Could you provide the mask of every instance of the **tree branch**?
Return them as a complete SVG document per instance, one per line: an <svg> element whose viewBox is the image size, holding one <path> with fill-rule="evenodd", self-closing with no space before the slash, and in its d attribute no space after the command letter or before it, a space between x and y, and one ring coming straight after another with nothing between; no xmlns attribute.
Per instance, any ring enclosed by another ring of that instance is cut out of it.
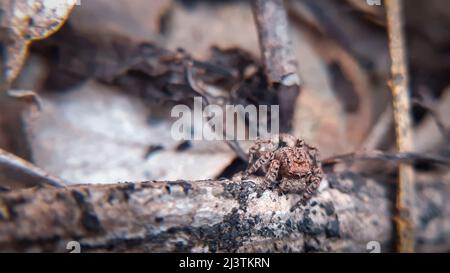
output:
<svg viewBox="0 0 450 273"><path fill-rule="evenodd" d="M291 212L290 208L297 202L299 196L294 194L282 195L270 190L259 192L260 178L252 177L247 181L233 181L227 180L127 183L123 184L70 186L62 189L49 187L0 193L0 252L20 252L24 251L67 252L66 246L69 241L79 241L82 252L132 252L136 251L155 252L177 251L190 252L269 252L343 251L366 252L367 242L378 241L383 252L392 251L393 235L392 214L392 189L388 183L380 183L352 174L329 174L323 182L318 195L312 198L306 207ZM420 185L417 207L421 221L417 235L419 251L450 251L449 225L450 217L449 201L443 196L450 194L450 185L438 182ZM433 226L434 232L423 232Z"/></svg>
<svg viewBox="0 0 450 273"><path fill-rule="evenodd" d="M0 170L11 170L15 172L23 175L27 177L31 185L40 185L44 184L56 187L63 187L67 184L61 179L53 176L47 173L43 170L31 163L23 159L0 148Z"/></svg>
<svg viewBox="0 0 450 273"><path fill-rule="evenodd" d="M398 152L412 152L414 148L413 144L412 123L410 115L409 82L404 35L403 26L403 0L387 0L386 3L387 22L389 39L389 45L391 60L391 69L392 79L390 83L392 95L397 147ZM414 202L414 175L412 167L404 164L399 164L398 185L396 209L398 214L395 219L397 223L398 243L397 248L399 252L414 252L414 214L413 210Z"/></svg>
<svg viewBox="0 0 450 273"><path fill-rule="evenodd" d="M291 40L289 36L289 29L287 16L283 0L254 0L252 3L252 8L258 32L261 53L265 68L268 84L276 90L280 106L280 129L287 132L291 126L291 122L294 111L295 100L299 94L300 80L298 74L297 61L294 54Z"/></svg>

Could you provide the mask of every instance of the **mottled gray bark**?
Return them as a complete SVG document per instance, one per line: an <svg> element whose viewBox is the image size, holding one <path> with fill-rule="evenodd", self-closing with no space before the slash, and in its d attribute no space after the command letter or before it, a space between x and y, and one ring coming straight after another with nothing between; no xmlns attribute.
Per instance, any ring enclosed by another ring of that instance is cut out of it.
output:
<svg viewBox="0 0 450 273"><path fill-rule="evenodd" d="M378 241L381 245L381 251L392 251L394 232L392 217L394 194L392 184L385 184L353 174L328 174L324 180L317 196L313 197L306 207L291 211L299 196L294 194L282 195L273 190L259 191L259 178L241 182L227 180L128 183L105 185L87 185L71 186L63 189L48 187L0 193L0 251L27 251L66 252L67 243L74 240L80 242L82 252L97 252L102 251L125 252L143 251L148 252L174 251L193 252L289 252L320 251L365 252L369 241ZM417 185L418 228L417 233L417 251L450 251L450 205L446 197L450 192L449 183L436 182Z"/></svg>

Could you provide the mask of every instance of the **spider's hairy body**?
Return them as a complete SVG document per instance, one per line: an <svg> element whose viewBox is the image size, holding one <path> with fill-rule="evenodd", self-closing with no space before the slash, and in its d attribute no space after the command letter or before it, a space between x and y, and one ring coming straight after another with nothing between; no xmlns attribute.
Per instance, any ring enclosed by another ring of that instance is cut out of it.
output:
<svg viewBox="0 0 450 273"><path fill-rule="evenodd" d="M317 149L306 144L303 140L294 138L293 136L286 134L278 134L267 140L257 140L254 145L250 148L250 159L249 166L246 171L246 175L255 174L261 171L264 176L264 186L269 187L275 183L282 193L296 193L301 195L300 203L305 204L317 190L323 177L323 173L318 155Z"/></svg>

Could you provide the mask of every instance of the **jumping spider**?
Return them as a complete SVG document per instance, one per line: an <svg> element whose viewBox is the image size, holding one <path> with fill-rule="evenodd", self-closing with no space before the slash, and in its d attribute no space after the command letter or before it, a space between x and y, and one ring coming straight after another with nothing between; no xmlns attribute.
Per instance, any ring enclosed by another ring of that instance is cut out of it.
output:
<svg viewBox="0 0 450 273"><path fill-rule="evenodd" d="M323 173L318 155L317 149L305 143L302 139L298 139L288 134L278 134L267 140L257 140L253 146L249 149L249 166L244 175L256 174L260 169L265 174L263 187L267 188L274 184L276 184L282 193L294 193L302 195L298 204L305 205L307 202L317 190L323 177Z"/></svg>

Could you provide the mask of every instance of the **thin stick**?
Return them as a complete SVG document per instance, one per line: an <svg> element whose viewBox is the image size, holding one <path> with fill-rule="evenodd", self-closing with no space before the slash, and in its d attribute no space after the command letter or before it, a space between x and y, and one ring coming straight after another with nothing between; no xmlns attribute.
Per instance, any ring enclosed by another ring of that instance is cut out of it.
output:
<svg viewBox="0 0 450 273"><path fill-rule="evenodd" d="M440 114L435 110L437 106L436 104L431 101L431 99L427 98L417 99L417 98L412 101L414 104L419 106L427 111L433 119L443 137L446 137L449 133L449 129L447 129L445 124Z"/></svg>
<svg viewBox="0 0 450 273"><path fill-rule="evenodd" d="M396 141L398 152L409 152L413 151L413 136L411 126L409 88L409 83L405 47L405 43L403 27L403 19L402 0L386 0L387 21L389 40L389 45L391 60L391 73L392 78L390 85L393 101L394 118L396 135ZM415 239L414 234L413 209L414 201L414 175L412 166L403 164L399 164L399 173L396 205L397 213L395 220L397 227L397 252L414 252Z"/></svg>
<svg viewBox="0 0 450 273"><path fill-rule="evenodd" d="M284 5L283 0L254 0L252 7L255 20L258 32L260 47L268 82L270 87L276 90L280 106L280 129L287 132L290 128L296 99L299 93L300 81L298 74L297 62L289 36L287 15Z"/></svg>
<svg viewBox="0 0 450 273"><path fill-rule="evenodd" d="M11 11L11 6L10 8L11 3L9 1L5 1L5 3L0 4L0 13L3 13L0 17L0 95L4 91L8 89L7 86L6 72L7 62L7 53L6 55L7 47L7 43L9 43L9 29L8 25L9 25L8 19L10 15Z"/></svg>
<svg viewBox="0 0 450 273"><path fill-rule="evenodd" d="M445 166L450 166L450 160L443 158L429 155L425 155L414 153L393 153L376 150L369 151L356 152L330 157L322 160L322 166L331 166L340 163L357 161L366 160L387 161L394 162L399 162L405 164L413 164L422 161L430 163L437 164Z"/></svg>
<svg viewBox="0 0 450 273"><path fill-rule="evenodd" d="M186 61L186 78L189 85L195 93L202 97L203 99L203 107L206 107L212 103L210 103L210 99L209 97L203 88L199 85L197 83L193 76L192 67L193 69L193 63L192 61L188 61L187 63ZM229 148L234 151L237 156L245 162L248 162L248 158L247 154L243 151L237 140L227 140L225 131L222 131L222 136ZM225 106L223 105L219 105L223 108Z"/></svg>
<svg viewBox="0 0 450 273"><path fill-rule="evenodd" d="M0 166L5 166L12 169L16 170L19 172L32 177L41 183L52 186L57 187L64 187L65 183L60 179L52 176L47 173L33 164L23 159L5 151L0 148Z"/></svg>
<svg viewBox="0 0 450 273"><path fill-rule="evenodd" d="M360 149L372 150L379 148L379 147L392 126L393 123L392 118L393 113L392 108L389 104L387 107L378 119L363 143L360 145Z"/></svg>

